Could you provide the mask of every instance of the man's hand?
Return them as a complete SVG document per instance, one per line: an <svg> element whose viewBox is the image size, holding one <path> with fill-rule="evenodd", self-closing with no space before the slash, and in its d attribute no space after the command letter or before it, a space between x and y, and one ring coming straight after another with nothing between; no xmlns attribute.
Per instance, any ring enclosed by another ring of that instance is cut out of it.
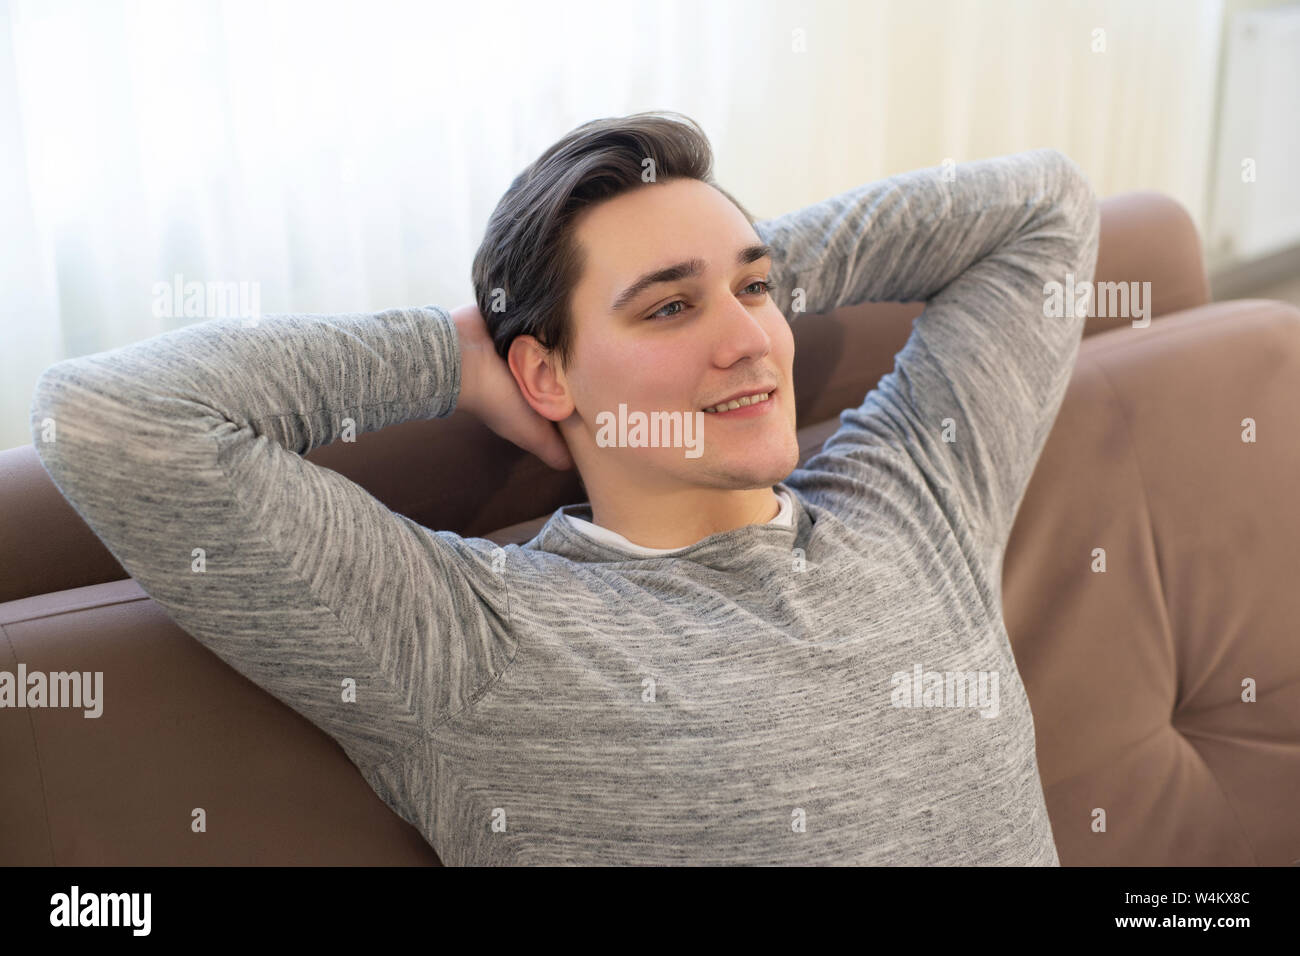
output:
<svg viewBox="0 0 1300 956"><path fill-rule="evenodd" d="M482 315L474 303L460 307L450 313L458 333L462 359L462 381L458 407L470 412L498 435L538 457L556 470L568 470L575 464L556 425L536 412L524 398L507 364L496 352Z"/></svg>

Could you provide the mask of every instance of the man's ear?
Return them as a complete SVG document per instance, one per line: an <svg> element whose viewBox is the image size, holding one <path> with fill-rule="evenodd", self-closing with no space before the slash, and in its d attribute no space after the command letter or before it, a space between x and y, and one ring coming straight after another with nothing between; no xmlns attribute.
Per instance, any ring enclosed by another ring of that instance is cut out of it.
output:
<svg viewBox="0 0 1300 956"><path fill-rule="evenodd" d="M515 337L508 349L507 364L522 394L531 407L546 419L557 422L567 419L574 412L574 406L563 371L559 367L558 356L546 348L532 335L522 334Z"/></svg>

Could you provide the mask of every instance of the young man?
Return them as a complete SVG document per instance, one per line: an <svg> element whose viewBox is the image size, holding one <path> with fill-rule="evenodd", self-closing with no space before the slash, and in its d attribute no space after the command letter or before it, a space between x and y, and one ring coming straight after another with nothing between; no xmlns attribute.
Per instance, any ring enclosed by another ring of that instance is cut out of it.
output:
<svg viewBox="0 0 1300 956"><path fill-rule="evenodd" d="M238 320L209 320L134 345L53 365L39 381L31 416L38 450L54 481L142 587L193 637L334 737L382 799L419 830L447 863L1058 864L1036 764L1034 727L1000 612L1001 556L1019 500L1062 400L1085 320L1044 317L1047 282L1091 283L1100 227L1095 193L1074 162L1048 149L891 176L771 221L755 222L709 179L708 141L690 121L668 114L639 114L575 129L516 180L494 216L475 264L476 304L449 312L433 305L367 314L274 316L248 329ZM522 548L425 528L391 512L358 486L299 457L341 435L449 413L459 405L558 467L577 464L591 503L564 507ZM928 302L895 366L803 469L797 462L790 320L878 299ZM628 411L701 413L700 454L602 441L601 419ZM765 401L719 413L722 400L757 391ZM39 440L46 419L56 422L56 441Z"/></svg>

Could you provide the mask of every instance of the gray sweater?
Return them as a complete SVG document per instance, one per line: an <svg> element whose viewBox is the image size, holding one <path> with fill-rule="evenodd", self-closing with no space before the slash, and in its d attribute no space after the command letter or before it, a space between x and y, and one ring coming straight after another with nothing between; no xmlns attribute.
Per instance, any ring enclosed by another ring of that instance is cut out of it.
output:
<svg viewBox="0 0 1300 956"><path fill-rule="evenodd" d="M875 181L755 227L777 250L772 277L786 318L797 321L790 294L803 289L808 314L866 301L927 301L892 371L841 422L820 453L778 485L793 496L793 524L755 524L713 535L667 556L636 556L591 539L562 515L592 518L587 505L566 505L523 547L429 529L391 511L355 483L300 456L343 435L453 412L462 380L458 337L447 310L434 306L363 313L207 320L114 350L58 362L40 377L30 415L36 449L56 485L142 588L196 640L332 736L383 800L423 835L446 864L1059 864L1036 762L1034 725L1000 610L1001 558L1015 512L1064 394L1085 320L1045 317L1045 282L1092 282L1100 228L1096 194L1076 164L1054 149L957 164L953 181L938 166Z"/></svg>

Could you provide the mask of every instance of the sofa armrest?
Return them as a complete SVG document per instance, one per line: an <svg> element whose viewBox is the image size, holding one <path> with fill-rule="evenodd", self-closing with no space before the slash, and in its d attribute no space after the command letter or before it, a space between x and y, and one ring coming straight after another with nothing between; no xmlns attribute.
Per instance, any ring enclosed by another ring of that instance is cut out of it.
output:
<svg viewBox="0 0 1300 956"><path fill-rule="evenodd" d="M127 573L52 482L31 444L0 451L0 570L0 604L17 599L128 578Z"/></svg>
<svg viewBox="0 0 1300 956"><path fill-rule="evenodd" d="M417 829L391 809L335 740L192 639L131 579L0 604L0 670L15 672L21 661L31 673L77 672L95 676L93 705L82 697L77 706L50 706L0 710L0 864L11 866L349 866L436 865L442 862ZM200 807L208 830L190 828Z"/></svg>
<svg viewBox="0 0 1300 956"><path fill-rule="evenodd" d="M1101 201L1101 231L1095 282L1151 283L1151 318L1206 305L1210 300L1210 288L1199 235L1188 211L1172 197L1148 190L1123 193ZM1130 318L1094 316L1088 320L1084 335L1091 335L1130 324Z"/></svg>

